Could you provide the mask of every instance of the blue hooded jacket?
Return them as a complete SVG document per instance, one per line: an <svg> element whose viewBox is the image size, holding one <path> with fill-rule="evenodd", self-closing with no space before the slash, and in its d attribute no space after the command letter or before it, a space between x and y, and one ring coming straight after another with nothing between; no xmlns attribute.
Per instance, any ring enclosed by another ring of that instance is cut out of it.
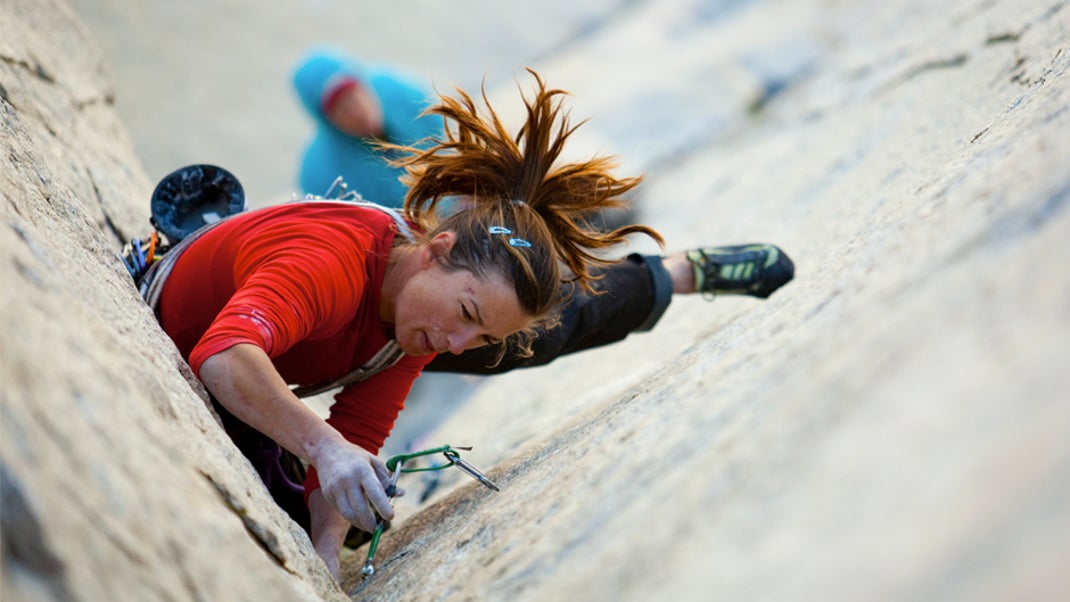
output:
<svg viewBox="0 0 1070 602"><path fill-rule="evenodd" d="M373 140L356 138L340 131L328 122L322 108L322 100L330 85L340 77L352 77L371 89L382 103L384 122L384 140L393 144L414 145L430 137L441 137L443 133L441 117L419 114L430 106L430 94L421 86L397 72L382 66L362 64L328 48L318 48L309 53L294 71L293 82L301 102L316 123L316 134L305 150L301 164L299 184L303 193L323 195L338 176L342 176L350 189L359 192L366 200L392 207L401 207L407 188L398 180L405 170L387 165L388 154L369 143Z"/></svg>

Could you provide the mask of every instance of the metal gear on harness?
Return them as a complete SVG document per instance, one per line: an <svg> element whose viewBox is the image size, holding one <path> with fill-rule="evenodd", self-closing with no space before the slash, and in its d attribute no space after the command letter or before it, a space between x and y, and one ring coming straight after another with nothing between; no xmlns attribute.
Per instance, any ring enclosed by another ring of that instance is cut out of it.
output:
<svg viewBox="0 0 1070 602"><path fill-rule="evenodd" d="M158 233L154 230L147 240L135 238L126 243L120 256L123 264L134 280L138 282L153 264L160 259L168 248L163 244Z"/></svg>

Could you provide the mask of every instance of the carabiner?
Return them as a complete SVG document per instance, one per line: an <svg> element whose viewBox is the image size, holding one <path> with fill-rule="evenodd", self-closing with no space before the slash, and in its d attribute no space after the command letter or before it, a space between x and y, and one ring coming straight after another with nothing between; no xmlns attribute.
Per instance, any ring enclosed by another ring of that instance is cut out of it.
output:
<svg viewBox="0 0 1070 602"><path fill-rule="evenodd" d="M500 488L480 471L470 464L460 458L459 454L451 449L443 451L443 454L451 463L476 480L485 486L495 491L500 491Z"/></svg>

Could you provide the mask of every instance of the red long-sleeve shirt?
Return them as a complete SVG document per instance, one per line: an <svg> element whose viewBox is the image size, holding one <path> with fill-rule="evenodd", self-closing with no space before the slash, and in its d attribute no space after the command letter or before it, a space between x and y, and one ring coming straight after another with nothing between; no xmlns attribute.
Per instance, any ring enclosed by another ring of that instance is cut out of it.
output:
<svg viewBox="0 0 1070 602"><path fill-rule="evenodd" d="M364 363L392 338L392 325L379 319L379 300L388 257L396 232L392 217L380 211L339 202L299 202L243 213L206 232L180 255L164 285L158 308L159 321L198 376L205 359L240 343L254 344L265 351L284 380L291 385L316 384L341 377ZM328 422L348 440L376 454L389 433L415 378L434 355L415 357L405 356L394 366L336 394ZM306 491L319 487L315 471L311 469Z"/></svg>

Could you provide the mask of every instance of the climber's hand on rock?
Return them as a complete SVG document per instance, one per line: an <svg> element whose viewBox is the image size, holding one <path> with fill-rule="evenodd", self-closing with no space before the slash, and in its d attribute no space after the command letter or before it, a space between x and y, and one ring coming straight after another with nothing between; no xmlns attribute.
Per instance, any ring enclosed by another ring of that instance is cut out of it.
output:
<svg viewBox="0 0 1070 602"><path fill-rule="evenodd" d="M373 455L360 447L342 440L325 445L315 462L324 498L351 524L364 531L373 532L377 523L372 507L386 520L391 520L395 514L385 490L390 480L390 473L383 462Z"/></svg>

